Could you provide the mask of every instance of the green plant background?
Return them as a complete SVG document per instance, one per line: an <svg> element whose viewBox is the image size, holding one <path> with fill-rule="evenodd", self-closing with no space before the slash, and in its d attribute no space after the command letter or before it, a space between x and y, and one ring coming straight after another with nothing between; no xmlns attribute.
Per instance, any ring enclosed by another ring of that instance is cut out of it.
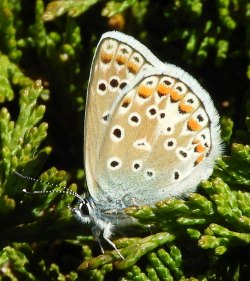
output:
<svg viewBox="0 0 250 281"><path fill-rule="evenodd" d="M248 0L211 0L163 1L138 0L119 1L77 0L59 1L1 0L0 5L0 180L0 280L243 280L249 280L250 272L250 146L250 92L249 88L250 72L250 5ZM210 93L221 116L222 135L225 145L224 156L216 162L213 175L209 181L203 182L195 193L184 199L167 199L157 204L155 208L146 206L129 208L126 213L137 218L145 227L132 232L132 237L121 236L114 240L126 259L121 261L114 251L108 250L102 255L87 226L75 221L67 205L76 203L71 196L51 194L47 196L31 196L23 193L21 189L36 190L59 190L65 186L80 193L85 190L82 154L84 108L89 71L95 47L102 33L115 28L136 38L151 49L160 59L180 66L195 76ZM25 180L13 174L14 169L28 176L62 186L57 187ZM154 225L150 230L147 225Z"/></svg>

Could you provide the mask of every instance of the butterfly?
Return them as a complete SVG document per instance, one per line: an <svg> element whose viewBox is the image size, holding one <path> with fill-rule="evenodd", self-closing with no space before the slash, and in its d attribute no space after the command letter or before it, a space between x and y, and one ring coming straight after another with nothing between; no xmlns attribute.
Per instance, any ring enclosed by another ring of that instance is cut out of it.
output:
<svg viewBox="0 0 250 281"><path fill-rule="evenodd" d="M81 222L91 224L93 233L103 252L100 238L104 238L117 252L122 259L123 257L110 238L115 230L122 225L131 224L132 220L125 214L124 209L130 206L153 205L158 201L174 196L181 197L195 190L200 181L208 178L212 173L214 161L221 153L221 142L219 120L219 116L209 95L191 75L175 65L161 62L142 44L133 38L120 32L112 31L103 34L96 49L91 68L86 101L84 138L84 152L85 172L89 195L84 197L75 194L80 201L79 207L72 208L73 213Z"/></svg>
<svg viewBox="0 0 250 281"><path fill-rule="evenodd" d="M116 31L104 33L96 49L91 68L88 89L85 116L84 155L86 179L90 196L87 204L89 213L86 217L78 208L77 215L80 219L86 218L94 224L93 232L99 241L100 235L116 249L110 238L115 226L127 221L124 208L134 205L152 205L161 200L169 197L185 195L194 190L202 179L206 179L211 175L214 161L221 153L221 143L219 121L219 116L209 95L193 77L177 66L161 62L143 45L132 37Z"/></svg>

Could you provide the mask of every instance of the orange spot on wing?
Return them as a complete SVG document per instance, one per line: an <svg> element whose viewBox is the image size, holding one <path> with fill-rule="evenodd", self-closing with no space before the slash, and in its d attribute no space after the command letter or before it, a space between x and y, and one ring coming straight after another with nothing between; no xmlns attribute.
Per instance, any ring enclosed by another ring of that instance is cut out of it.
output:
<svg viewBox="0 0 250 281"><path fill-rule="evenodd" d="M176 102L180 100L182 96L183 95L181 95L177 92L174 90L170 88L169 91L171 99L172 102Z"/></svg>
<svg viewBox="0 0 250 281"><path fill-rule="evenodd" d="M164 96L170 93L169 92L169 91L171 88L162 83L160 83L157 88L157 92L159 96Z"/></svg>
<svg viewBox="0 0 250 281"><path fill-rule="evenodd" d="M116 62L120 65L122 65L126 63L127 59L127 58L121 55L117 55L115 58Z"/></svg>
<svg viewBox="0 0 250 281"><path fill-rule="evenodd" d="M187 123L187 126L190 131L197 131L201 130L202 127L201 126L195 119L191 118L190 118Z"/></svg>
<svg viewBox="0 0 250 281"><path fill-rule="evenodd" d="M136 74L140 69L140 67L136 64L130 61L127 66L129 71L130 72L134 74Z"/></svg>
<svg viewBox="0 0 250 281"><path fill-rule="evenodd" d="M179 103L179 111L182 113L187 113L192 112L194 108L193 107L193 106L186 104L182 101Z"/></svg>
<svg viewBox="0 0 250 281"><path fill-rule="evenodd" d="M129 98L125 98L122 102L121 106L125 108L127 108L131 102L131 99Z"/></svg>
<svg viewBox="0 0 250 281"><path fill-rule="evenodd" d="M183 95L181 95L170 87L165 85L162 83L160 83L157 88L157 92L159 96L162 96L170 94L170 98L172 102L179 102L177 101L181 100L182 96Z"/></svg>
<svg viewBox="0 0 250 281"><path fill-rule="evenodd" d="M104 64L108 64L112 59L112 55L104 52L102 52L101 55L101 60Z"/></svg>
<svg viewBox="0 0 250 281"><path fill-rule="evenodd" d="M147 98L153 95L154 91L154 88L146 87L148 86L141 85L140 87L139 85L138 92L137 90L139 96L142 98Z"/></svg>
<svg viewBox="0 0 250 281"><path fill-rule="evenodd" d="M196 166L202 162L204 160L205 156L203 155L201 156L199 156L194 163L195 167Z"/></svg>
<svg viewBox="0 0 250 281"><path fill-rule="evenodd" d="M195 152L196 152L200 153L205 152L206 149L207 148L201 145L197 145L195 148Z"/></svg>

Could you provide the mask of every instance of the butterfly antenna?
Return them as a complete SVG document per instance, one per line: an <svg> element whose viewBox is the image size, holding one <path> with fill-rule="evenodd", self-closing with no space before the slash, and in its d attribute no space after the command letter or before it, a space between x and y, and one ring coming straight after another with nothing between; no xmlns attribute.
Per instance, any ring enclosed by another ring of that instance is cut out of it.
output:
<svg viewBox="0 0 250 281"><path fill-rule="evenodd" d="M83 198L78 194L75 192L71 190L63 190L41 191L31 191L33 192L28 191L25 189L22 190L22 191L27 194L49 194L53 193L62 194L66 194L71 195L79 199L80 201L85 202ZM44 181L27 176L21 174L16 171L14 171L12 172L21 178L22 178L26 180L33 181L33 182L46 184L54 187L58 187L62 188L60 185Z"/></svg>

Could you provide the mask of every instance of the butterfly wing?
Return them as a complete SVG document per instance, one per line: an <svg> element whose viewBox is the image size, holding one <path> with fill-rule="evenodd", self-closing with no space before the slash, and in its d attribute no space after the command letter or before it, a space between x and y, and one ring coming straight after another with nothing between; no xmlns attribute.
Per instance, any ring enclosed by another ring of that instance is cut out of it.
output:
<svg viewBox="0 0 250 281"><path fill-rule="evenodd" d="M89 191L92 197L98 199L107 200L107 193L100 191L101 187L97 178L96 179L97 166L101 156L101 148L111 114L111 108L115 108L115 104L122 90L133 81L136 76L145 69L152 66L158 67L163 64L143 45L131 37L118 32L107 32L102 37L98 45L94 56L90 74L87 97L85 119L84 152L86 177Z"/></svg>
<svg viewBox="0 0 250 281"><path fill-rule="evenodd" d="M149 69L139 75L122 93L119 100L116 104L107 126L99 152L100 160L97 165L96 176L97 183L106 194L113 194L109 204L114 208L121 209L127 206L134 205L151 204L171 196L180 196L194 189L202 179L208 178L212 174L213 160L219 156L221 151L220 129L218 124L219 120L218 114L209 95L193 77L174 65L167 64L163 66Z"/></svg>

